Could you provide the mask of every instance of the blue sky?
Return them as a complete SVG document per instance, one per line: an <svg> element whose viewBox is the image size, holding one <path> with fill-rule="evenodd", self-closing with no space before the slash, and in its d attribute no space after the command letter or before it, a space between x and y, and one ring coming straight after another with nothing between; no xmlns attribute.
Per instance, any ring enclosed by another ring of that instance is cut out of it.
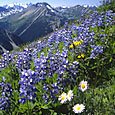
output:
<svg viewBox="0 0 115 115"><path fill-rule="evenodd" d="M101 0L0 0L0 7L2 5L14 3L25 3L23 4L27 3L31 3L29 2L33 3L42 2L46 2L55 7L56 6L72 6L80 4L78 5L85 5L83 4L90 5L97 5L95 6L99 5Z"/></svg>

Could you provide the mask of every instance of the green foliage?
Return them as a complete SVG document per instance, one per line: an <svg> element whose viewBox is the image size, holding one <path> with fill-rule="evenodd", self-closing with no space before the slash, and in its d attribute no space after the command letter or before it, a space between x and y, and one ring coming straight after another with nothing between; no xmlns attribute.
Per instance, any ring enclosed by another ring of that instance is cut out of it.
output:
<svg viewBox="0 0 115 115"><path fill-rule="evenodd" d="M98 9L100 11L105 11L112 10L115 14L115 1L113 0L101 0L102 4Z"/></svg>
<svg viewBox="0 0 115 115"><path fill-rule="evenodd" d="M86 105L88 109L87 114L90 113L90 114L99 115L111 115L109 114L113 115L115 114L114 109L115 104L114 97L115 99L114 93L115 95L115 89L114 91L115 85L114 86L115 82L115 78L113 78L115 77L111 78L111 80L102 86L99 87L94 89L88 89L90 90L86 92L85 95L85 100L87 104L88 105Z"/></svg>

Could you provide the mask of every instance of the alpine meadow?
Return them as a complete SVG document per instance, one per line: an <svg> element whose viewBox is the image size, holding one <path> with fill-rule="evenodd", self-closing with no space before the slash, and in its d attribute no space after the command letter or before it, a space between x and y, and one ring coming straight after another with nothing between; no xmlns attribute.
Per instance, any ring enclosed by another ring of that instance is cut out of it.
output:
<svg viewBox="0 0 115 115"><path fill-rule="evenodd" d="M76 114L85 115L115 115L115 0L103 0L100 6L97 7L93 6L81 6L79 5L71 7L65 8L60 7L54 8L47 3L28 4L28 7L16 7L21 9L19 10L7 9L7 7L0 7L0 67L0 115L78 115ZM16 11L16 14L13 12Z"/></svg>

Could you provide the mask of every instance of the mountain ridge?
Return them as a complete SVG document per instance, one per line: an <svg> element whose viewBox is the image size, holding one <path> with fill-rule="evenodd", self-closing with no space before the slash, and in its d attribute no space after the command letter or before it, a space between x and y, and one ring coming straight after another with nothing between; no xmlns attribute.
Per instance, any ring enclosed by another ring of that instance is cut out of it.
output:
<svg viewBox="0 0 115 115"><path fill-rule="evenodd" d="M0 29L7 30L11 32L11 33L16 35L21 39L18 39L20 44L20 40L24 42L24 43L31 42L38 38L45 36L50 33L63 26L65 22L73 20L81 19L80 18L83 14L84 13L92 11L96 9L96 7L86 7L78 5L72 7L68 7L64 8L63 7L53 8L52 6L45 2L42 3L38 3L29 5L27 8L25 8L20 12L15 13L4 17L5 18L0 19Z"/></svg>

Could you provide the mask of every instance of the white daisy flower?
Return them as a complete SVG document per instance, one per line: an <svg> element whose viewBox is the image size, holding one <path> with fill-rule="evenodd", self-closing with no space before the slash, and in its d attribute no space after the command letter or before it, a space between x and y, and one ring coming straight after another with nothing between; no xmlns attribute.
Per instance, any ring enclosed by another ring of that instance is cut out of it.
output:
<svg viewBox="0 0 115 115"><path fill-rule="evenodd" d="M87 81L83 81L85 80L81 81L79 85L79 89L83 92L88 89L88 85Z"/></svg>
<svg viewBox="0 0 115 115"><path fill-rule="evenodd" d="M80 113L84 111L85 107L83 104L77 104L73 107L73 111L76 113Z"/></svg>
<svg viewBox="0 0 115 115"><path fill-rule="evenodd" d="M71 101L73 97L73 91L71 90L69 90L67 96L67 100Z"/></svg>
<svg viewBox="0 0 115 115"><path fill-rule="evenodd" d="M67 95L64 91L59 97L58 100L61 101L59 102L63 104L64 103L67 101Z"/></svg>

